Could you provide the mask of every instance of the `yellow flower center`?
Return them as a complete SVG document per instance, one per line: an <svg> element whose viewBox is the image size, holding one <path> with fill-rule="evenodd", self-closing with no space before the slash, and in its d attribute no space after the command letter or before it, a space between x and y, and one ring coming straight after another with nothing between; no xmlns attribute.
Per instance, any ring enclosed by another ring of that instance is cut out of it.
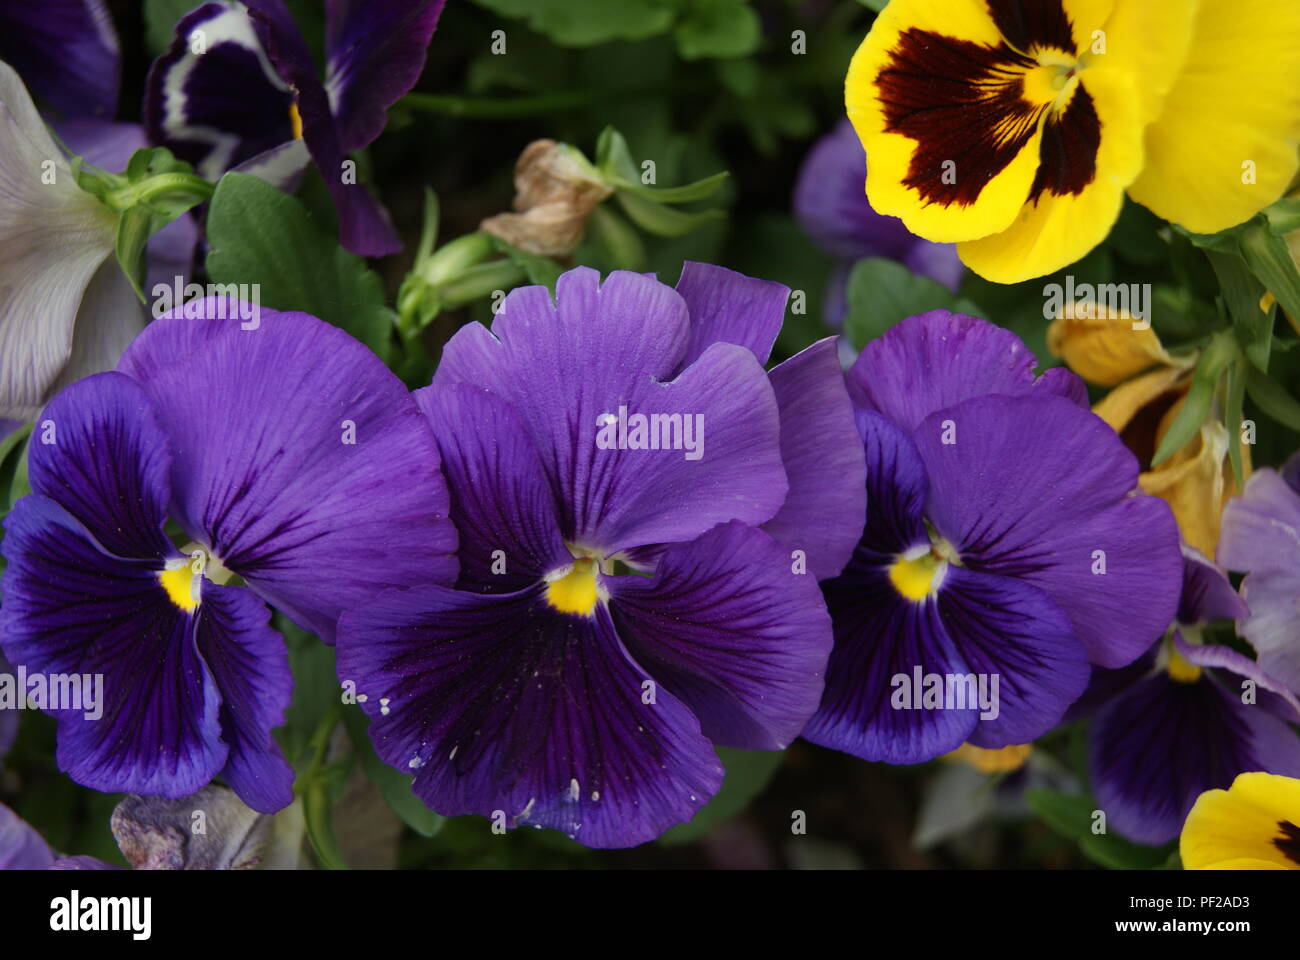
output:
<svg viewBox="0 0 1300 960"><path fill-rule="evenodd" d="M590 556L577 558L571 567L565 572L548 582L546 597L549 604L560 612L584 616L592 616L599 596L597 581L598 564Z"/></svg>
<svg viewBox="0 0 1300 960"><path fill-rule="evenodd" d="M201 601L201 575L196 575L192 570L190 562L186 561L181 566L159 572L158 578L172 603L182 610L188 613L198 608Z"/></svg>
<svg viewBox="0 0 1300 960"><path fill-rule="evenodd" d="M293 139L297 140L303 138L303 129L302 118L295 102L290 104L289 113Z"/></svg>
<svg viewBox="0 0 1300 960"><path fill-rule="evenodd" d="M1201 667L1188 661L1176 648L1171 648L1169 661L1166 668L1171 679L1179 683L1193 683L1199 680L1202 672Z"/></svg>
<svg viewBox="0 0 1300 960"><path fill-rule="evenodd" d="M903 597L914 602L922 602L935 592L942 584L948 564L959 562L956 550L944 540L939 540L931 545L914 548L899 556L888 570L889 581Z"/></svg>

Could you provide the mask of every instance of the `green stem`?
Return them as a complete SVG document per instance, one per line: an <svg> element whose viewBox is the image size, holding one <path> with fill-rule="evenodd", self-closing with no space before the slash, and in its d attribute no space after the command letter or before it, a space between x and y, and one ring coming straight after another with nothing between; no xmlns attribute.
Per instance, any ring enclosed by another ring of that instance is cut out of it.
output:
<svg viewBox="0 0 1300 960"><path fill-rule="evenodd" d="M126 210L139 205L146 205L168 194L183 194L203 202L210 200L215 190L215 186L198 175L176 172L157 175L135 184L110 191L105 195L105 202L115 210Z"/></svg>

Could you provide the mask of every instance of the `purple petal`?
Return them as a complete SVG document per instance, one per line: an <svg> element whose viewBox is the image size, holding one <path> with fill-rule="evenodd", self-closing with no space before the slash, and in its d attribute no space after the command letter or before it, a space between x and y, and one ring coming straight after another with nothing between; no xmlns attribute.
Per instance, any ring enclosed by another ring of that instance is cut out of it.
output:
<svg viewBox="0 0 1300 960"><path fill-rule="evenodd" d="M752 278L728 269L708 264L686 261L675 289L685 301L690 318L690 341L678 371L695 362L711 344L719 342L732 343L748 348L761 364L766 364L784 319L790 289L783 284Z"/></svg>
<svg viewBox="0 0 1300 960"><path fill-rule="evenodd" d="M918 239L901 260L913 273L931 278L956 293L965 274L965 267L958 256L955 244L942 244Z"/></svg>
<svg viewBox="0 0 1300 960"><path fill-rule="evenodd" d="M0 870L47 870L55 860L55 856L40 835L7 806L0 802Z"/></svg>
<svg viewBox="0 0 1300 960"><path fill-rule="evenodd" d="M172 604L158 579L159 565L107 556L93 544L84 526L54 502L34 494L20 500L7 519L3 551L9 562L4 581L5 604L0 610L0 631L7 656L32 673L82 675L83 691L88 678L101 677L99 702L46 710L59 718L58 764L74 781L98 790L184 796L207 784L225 765L227 749L220 739L218 690L194 647L195 618Z"/></svg>
<svg viewBox="0 0 1300 960"><path fill-rule="evenodd" d="M765 373L749 349L717 342L675 379L670 379L683 357L689 334L686 306L677 292L653 279L627 272L614 272L601 284L596 271L579 267L560 276L554 306L543 286L517 288L508 296L490 331L476 323L462 327L446 346L434 383L475 383L508 401L523 420L557 498L565 539L609 554L624 548L693 539L718 523L734 519L756 524L772 518L786 497L787 484L779 447L780 430L776 400ZM609 417L618 418L623 407L629 417L679 414L683 429L672 449L601 449L598 441ZM697 426L702 421L698 450L687 449L685 425Z"/></svg>
<svg viewBox="0 0 1300 960"><path fill-rule="evenodd" d="M769 374L781 418L781 451L790 490L779 512L762 527L780 542L805 551L809 569L819 581L838 574L848 561L861 534L866 518L866 470L861 442L839 364L835 337L822 340L774 368Z"/></svg>
<svg viewBox="0 0 1300 960"><path fill-rule="evenodd" d="M1249 615L1250 611L1246 604L1233 588L1226 575L1198 551L1184 543L1181 547L1183 558L1183 583L1177 618L1178 622L1190 626L1218 619L1243 619Z"/></svg>
<svg viewBox="0 0 1300 960"><path fill-rule="evenodd" d="M718 527L691 543L668 548L651 579L630 575L604 580L612 595L610 609L615 625L633 659L698 716L703 734L720 745L749 749L782 749L797 737L821 699L826 659L831 647L831 624L814 577L793 571L790 553L759 530L735 522Z"/></svg>
<svg viewBox="0 0 1300 960"><path fill-rule="evenodd" d="M898 595L882 566L869 566L856 557L841 576L823 585L834 628L834 646L827 666L825 691L821 705L802 735L806 740L869 760L900 764L921 763L955 749L977 729L979 709L913 709L910 696L894 708L895 697L910 691L915 677L930 674L965 674L969 671L944 630L936 603L913 603Z"/></svg>
<svg viewBox="0 0 1300 960"><path fill-rule="evenodd" d="M1086 385L1081 378L1065 367L1053 367L1044 371L1035 383L1038 390L1062 396L1085 410L1090 409L1090 401Z"/></svg>
<svg viewBox="0 0 1300 960"><path fill-rule="evenodd" d="M867 485L867 521L857 553L859 561L874 566L885 566L894 555L928 542L923 513L929 490L929 481L915 441L906 433L880 415L859 409L855 414L855 423L864 448Z"/></svg>
<svg viewBox="0 0 1300 960"><path fill-rule="evenodd" d="M375 355L341 330L305 314L261 309L255 329L243 329L236 303L210 298L150 324L123 358L120 370L138 379L150 395L174 450L182 451L173 470L173 516L230 569L245 577L250 587L305 628L331 643L338 614L391 586L454 581L456 532L447 516L449 499L432 433L404 386ZM223 309L230 320L213 320Z"/></svg>
<svg viewBox="0 0 1300 960"><path fill-rule="evenodd" d="M79 520L105 550L120 557L161 559L179 555L163 533L170 490L169 477L173 459L167 441L145 391L130 378L111 371L84 379L62 391L43 411L29 447L28 466L31 489L63 507Z"/></svg>
<svg viewBox="0 0 1300 960"><path fill-rule="evenodd" d="M300 185L304 173L312 164L311 155L304 140L296 139L281 144L254 156L232 168L233 172L245 173L255 176L285 192L295 193Z"/></svg>
<svg viewBox="0 0 1300 960"><path fill-rule="evenodd" d="M931 413L970 398L993 394L1014 395L1034 391L1036 359L1015 334L981 319L939 310L904 319L865 347L848 375L849 392L856 405L879 412L906 430L913 430ZM1058 393L1059 382L1054 378L1039 389Z"/></svg>
<svg viewBox="0 0 1300 960"><path fill-rule="evenodd" d="M1300 512L1300 496L1283 475L1269 469L1260 469L1251 476L1242 495L1231 500L1223 511L1217 559L1226 569L1247 572L1240 591L1249 609L1249 617L1238 621L1238 630L1256 649L1262 667L1300 693Z"/></svg>
<svg viewBox="0 0 1300 960"><path fill-rule="evenodd" d="M1177 526L1167 505L1157 498L1130 494L1137 486L1137 461L1106 423L1065 399L1047 393L1016 397L992 396L969 400L931 415L914 434L932 486L926 516L972 568L1022 578L1044 590L1066 613L1095 665L1120 667L1143 653L1167 628L1176 613L1183 573Z"/></svg>
<svg viewBox="0 0 1300 960"><path fill-rule="evenodd" d="M649 676L627 655L602 604L591 618L560 614L547 605L539 588L511 595L480 595L434 587L416 587L404 592L390 591L369 605L346 613L340 620L339 677L356 683L372 722L370 730L380 757L398 769L415 774L414 792L435 810L449 816L472 813L561 830L590 847L615 847L637 845L692 817L720 785L723 771L692 713L668 690L658 687L651 703L642 702Z"/></svg>
<svg viewBox="0 0 1300 960"><path fill-rule="evenodd" d="M0 761L7 755L16 740L18 726L19 714L18 710L0 710ZM14 669L0 650L0 676L15 676Z"/></svg>
<svg viewBox="0 0 1300 960"><path fill-rule="evenodd" d="M293 772L270 733L273 728L283 725L293 686L284 638L269 625L270 611L247 588L204 585L196 636L197 647L221 694L221 737L230 749L222 774L229 785L250 808L263 813L273 813L293 803Z"/></svg>
<svg viewBox="0 0 1300 960"><path fill-rule="evenodd" d="M85 855L66 857L55 860L48 869L53 870L120 870L125 868L108 863L97 858Z"/></svg>
<svg viewBox="0 0 1300 960"><path fill-rule="evenodd" d="M342 151L347 152L362 149L379 136L387 121L387 109L413 88L424 67L427 49L446 0L326 0L326 87L337 121Z"/></svg>
<svg viewBox="0 0 1300 960"><path fill-rule="evenodd" d="M1090 673L1085 654L1068 619L1047 594L1026 582L950 565L937 599L942 623L969 672L987 681L997 716L983 716L968 740L977 746L992 748L1028 743L1057 726L1068 706L1085 691Z"/></svg>
<svg viewBox="0 0 1300 960"><path fill-rule="evenodd" d="M540 581L547 573L573 562L559 534L559 522L552 491L543 473L541 463L518 415L504 400L468 384L429 386L415 392L416 402L428 420L440 448L442 467L451 496L451 512L459 534L460 588L481 592L512 593Z"/></svg>
<svg viewBox="0 0 1300 960"><path fill-rule="evenodd" d="M347 249L361 256L382 256L401 250L401 242L386 212L354 174L348 177L344 164L346 151L331 106L330 97L321 81L310 53L282 0L246 0L248 12L262 45L280 77L287 82L296 95L296 104L302 123L302 135L333 199L338 212L341 241Z"/></svg>
<svg viewBox="0 0 1300 960"><path fill-rule="evenodd" d="M120 45L104 0L43 0L39 4L24 0L6 0L0 4L0 58L15 68L35 95L66 116L92 115L110 119L117 111L120 81Z"/></svg>
<svg viewBox="0 0 1300 960"><path fill-rule="evenodd" d="M1269 674L1259 663L1224 645L1187 644L1179 631L1175 631L1174 642L1179 652L1190 662L1198 666L1231 672L1235 677L1220 674L1217 678L1237 695L1244 692L1238 678L1251 681L1259 704L1288 723L1300 723L1300 702L1286 686Z"/></svg>
<svg viewBox="0 0 1300 960"><path fill-rule="evenodd" d="M199 173L213 182L236 165L294 138L291 110L295 98L292 89L273 67L244 8L218 3L204 3L179 21L171 48L155 60L147 76L143 115L150 142L167 147L178 157L192 164Z"/></svg>
<svg viewBox="0 0 1300 960"><path fill-rule="evenodd" d="M1226 789L1240 772L1263 771L1292 776L1300 775L1300 738L1282 722L1259 706L1249 706L1208 679L1180 684L1161 671L1154 674L1103 710L1094 721L1091 736L1091 777L1098 803L1113 827L1131 839L1146 844L1162 844L1177 836L1196 798L1207 789Z"/></svg>
<svg viewBox="0 0 1300 960"><path fill-rule="evenodd" d="M866 158L860 141L846 118L831 132L820 138L810 150L799 172L794 194L795 214L802 228L825 252L838 259L853 260L873 256L902 259L915 243L925 243L910 233L899 219L878 214L871 207L865 194Z"/></svg>

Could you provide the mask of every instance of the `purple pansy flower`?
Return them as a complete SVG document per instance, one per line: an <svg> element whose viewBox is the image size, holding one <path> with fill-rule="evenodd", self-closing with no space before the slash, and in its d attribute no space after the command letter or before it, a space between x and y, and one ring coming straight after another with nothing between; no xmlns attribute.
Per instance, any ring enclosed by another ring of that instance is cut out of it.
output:
<svg viewBox="0 0 1300 960"><path fill-rule="evenodd" d="M247 0L243 3L209 1L180 20L172 48L155 61L148 77L144 113L150 140L167 147L210 180L235 167L283 186L294 183L310 161L315 162L337 206L342 243L355 253L372 256L394 253L402 247L385 210L345 166L345 155L368 146L384 128L387 109L414 86L424 66L426 51L445 0L325 0L325 73L323 79L283 0Z"/></svg>
<svg viewBox="0 0 1300 960"><path fill-rule="evenodd" d="M1167 626L1177 605L1181 570L1177 529L1167 504L1136 494L1138 464L1112 430L1088 411L1081 381L1059 368L1034 378L1035 358L1015 335L980 319L935 311L904 320L864 349L847 378L868 466L868 521L849 566L824 587L836 632L823 703L803 736L812 741L871 760L916 764L952 750L965 741L988 749L1029 742L1054 726L1088 683L1089 663L1118 667L1138 657Z"/></svg>
<svg viewBox="0 0 1300 960"><path fill-rule="evenodd" d="M1241 592L1249 607L1249 615L1238 622L1238 630L1256 649L1261 667L1300 694L1300 453L1293 454L1280 471L1260 469L1251 476L1242 495L1230 501L1223 513L1217 559L1227 569L1246 573Z"/></svg>
<svg viewBox="0 0 1300 960"><path fill-rule="evenodd" d="M96 789L178 797L193 793L220 774L251 808L272 812L291 801L292 773L270 736L289 701L291 681L283 639L270 626L266 600L330 643L338 613L389 586L456 577L455 544L435 442L409 394L378 358L341 331L305 314L263 310L254 329L236 318L246 306L210 297L151 324L124 355L117 370L81 380L58 395L39 417L28 452L32 494L20 500L6 520L4 604L0 611L0 645L30 673L103 675L102 716L58 708L58 765L79 783ZM182 551L163 532L168 515L180 526ZM236 573L247 586L224 585Z"/></svg>
<svg viewBox="0 0 1300 960"><path fill-rule="evenodd" d="M31 92L45 105L65 116L95 116L110 120L116 112L120 81L120 55L118 39L105 3L101 0L0 0L0 59L10 64L24 79Z"/></svg>
<svg viewBox="0 0 1300 960"><path fill-rule="evenodd" d="M796 737L819 700L831 628L816 583L846 562L864 516L864 465L832 340L825 340L766 373L763 368L784 316L789 289L713 266L686 264L676 290L644 275L577 268L559 277L554 300L540 285L513 290L490 328L471 323L450 340L432 384L415 394L439 443L460 539L461 572L455 589L428 586L390 592L340 618L339 677L356 683L380 757L414 776L414 790L432 809L562 830L590 847L619 847L645 842L690 817L718 790L723 774L712 745L779 750Z"/></svg>
<svg viewBox="0 0 1300 960"><path fill-rule="evenodd" d="M1091 777L1098 804L1118 831L1138 842L1156 845L1175 839L1196 799L1206 790L1227 788L1239 773L1259 771L1300 777L1300 739L1287 723L1300 723L1300 703L1260 665L1226 646L1198 644L1199 626L1214 619L1246 617L1248 609L1221 571L1193 549L1184 546L1183 592L1176 620L1168 635L1128 669L1098 672L1092 687L1105 689L1110 697L1095 717L1091 733Z"/></svg>
<svg viewBox="0 0 1300 960"><path fill-rule="evenodd" d="M853 262L866 257L880 257L899 261L915 273L927 276L956 292L964 271L953 244L937 244L912 235L898 218L876 214L865 195L866 159L862 144L846 117L829 133L821 137L810 150L801 167L794 192L794 210L799 223L818 246L837 261L828 284L826 317L831 326L840 326L847 311L845 289Z"/></svg>

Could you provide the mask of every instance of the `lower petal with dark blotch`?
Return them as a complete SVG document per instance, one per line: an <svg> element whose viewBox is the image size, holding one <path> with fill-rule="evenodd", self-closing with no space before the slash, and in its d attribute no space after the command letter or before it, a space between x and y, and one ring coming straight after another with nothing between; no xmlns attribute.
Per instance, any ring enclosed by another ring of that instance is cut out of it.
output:
<svg viewBox="0 0 1300 960"><path fill-rule="evenodd" d="M798 569L789 552L762 532L735 522L718 527L689 544L671 546L662 556L652 579L632 575L608 579L612 620L634 660L698 716L704 735L719 745L752 749L783 749L799 734L819 703L831 641L831 624L812 572Z"/></svg>
<svg viewBox="0 0 1300 960"><path fill-rule="evenodd" d="M1107 424L1063 397L1039 394L1027 396L993 396L971 399L933 414L916 430L915 438L932 487L926 516L972 568L1024 579L1045 591L1069 617L1093 664L1115 668L1133 660L1164 632L1176 613L1183 573L1177 526L1167 505L1157 498L1130 495L1137 485L1137 461Z"/></svg>
<svg viewBox="0 0 1300 960"><path fill-rule="evenodd" d="M250 808L265 813L274 813L293 802L293 772L270 731L283 724L294 686L283 636L270 626L270 610L246 588L205 585L196 628L196 645L219 690L221 738L230 749L222 773L227 783Z"/></svg>
<svg viewBox="0 0 1300 960"><path fill-rule="evenodd" d="M195 618L173 603L158 579L158 566L107 556L93 544L83 526L53 502L34 495L21 500L7 519L4 551L9 562L4 581L5 602L0 611L0 631L7 656L33 673L102 677L98 708L51 710L59 717L58 765L78 783L106 792L132 792L181 797L207 784L225 765L228 749L220 740L219 693L195 646Z"/></svg>
<svg viewBox="0 0 1300 960"><path fill-rule="evenodd" d="M380 756L397 768L415 774L414 791L436 811L451 816L474 813L518 825L550 826L594 848L637 845L692 817L720 786L723 770L691 711L629 658L602 604L590 618L559 613L547 605L542 587L510 595L477 595L436 587L416 587L404 592L391 591L340 618L339 677L354 682L372 720L371 733Z"/></svg>
<svg viewBox="0 0 1300 960"><path fill-rule="evenodd" d="M1160 844L1175 838L1198 795L1207 790L1228 787L1239 773L1261 770L1295 776L1300 773L1300 737L1260 705L1243 705L1238 696L1205 676L1192 683L1176 682L1162 671L1149 677L1097 715L1092 731L1090 765L1097 802L1115 829L1139 843Z"/></svg>
<svg viewBox="0 0 1300 960"><path fill-rule="evenodd" d="M918 603L903 598L893 587L883 566L867 567L860 553L839 577L822 584L834 627L834 646L827 667L826 689L821 704L802 735L811 742L875 761L903 764L924 762L957 748L976 729L979 709L928 709L924 707L925 675L964 675L970 671L944 630L937 605L929 600Z"/></svg>
<svg viewBox="0 0 1300 960"><path fill-rule="evenodd" d="M977 691L981 696L981 719L969 740L977 746L992 748L1028 743L1052 729L1087 686L1090 671L1085 652L1066 616L1046 593L1027 583L960 567L949 567L937 601L944 628L975 678Z"/></svg>

